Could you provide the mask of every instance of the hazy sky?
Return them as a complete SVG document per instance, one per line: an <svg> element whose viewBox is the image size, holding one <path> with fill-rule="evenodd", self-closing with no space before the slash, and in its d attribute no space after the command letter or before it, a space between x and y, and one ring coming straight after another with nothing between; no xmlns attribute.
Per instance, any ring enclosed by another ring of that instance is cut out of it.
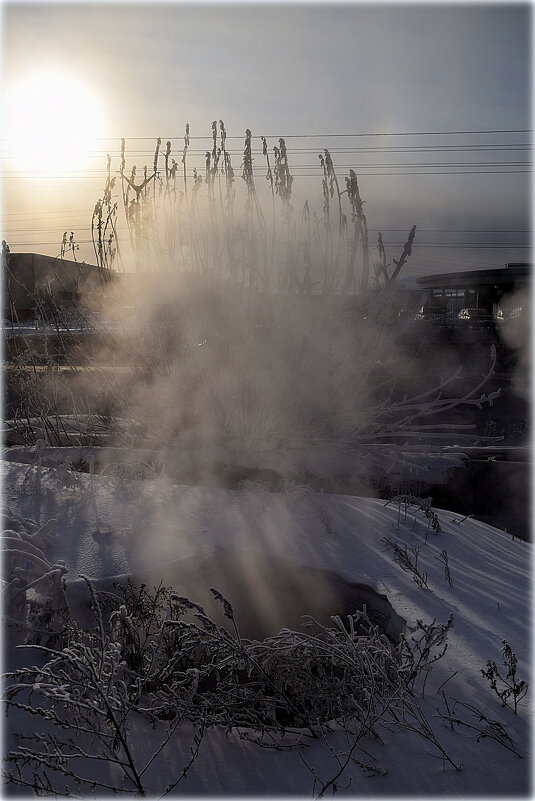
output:
<svg viewBox="0 0 535 801"><path fill-rule="evenodd" d="M413 273L525 260L529 253L520 249L449 249L433 247L438 243L528 243L529 233L462 233L470 229L524 232L530 227L527 132L402 137L336 138L333 134L517 130L530 128L530 76L531 12L529 4L278 4L190 4L16 3L4 4L4 89L23 71L49 64L82 78L99 95L106 116L105 137L181 137L188 121L193 135L209 135L211 120L224 119L229 136L241 136L248 126L255 136L280 136L322 134L317 139L287 139L291 163L296 165L295 195L320 199L321 187L317 155L323 147L353 149L351 153L332 153L342 175L352 165L360 176L370 229L407 229L417 223L421 248L412 265ZM30 196L43 198L48 209L91 211L97 196L91 194L94 179L77 179L77 185L44 183L13 177L5 180L5 229L13 241L22 241L23 216L15 217L19 209L33 213ZM12 249L52 252L38 245ZM90 220L77 217L68 224L86 226ZM46 236L26 235L25 241L45 241ZM488 146L514 146L524 149L490 150ZM365 153L354 150L362 147L389 148ZM402 233L384 237L396 242L403 240ZM151 151L153 141L135 145ZM399 146L419 149L391 152ZM103 167L105 152L94 163ZM107 141L101 144L103 152L113 146ZM66 96L64 114L69 115L69 100ZM473 149L451 151L451 145ZM461 174L417 174L454 171Z"/></svg>

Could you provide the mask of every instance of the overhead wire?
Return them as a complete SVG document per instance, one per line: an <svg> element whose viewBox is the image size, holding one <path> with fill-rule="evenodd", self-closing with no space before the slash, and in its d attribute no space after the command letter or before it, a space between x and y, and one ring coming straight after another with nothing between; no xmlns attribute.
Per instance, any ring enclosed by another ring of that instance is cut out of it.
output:
<svg viewBox="0 0 535 801"><path fill-rule="evenodd" d="M379 172L369 172L370 169L379 169L374 166L360 165L358 168L360 175L379 176L410 175L414 176L427 175L442 175L505 174L524 174L533 172L532 167L511 170L505 169L489 170L485 169L471 170L466 169L456 170L424 170L425 164L417 172L411 171L401 171L403 165L394 172L383 171ZM93 169L95 170L75 171L55 176L48 176L49 179L74 178L94 178L106 175L106 169ZM21 171L9 173L0 171L0 178L17 178L22 176L28 178L42 178L36 171ZM300 178L307 177L321 179L321 171L313 173L300 173L296 176ZM265 173L265 167L253 167L253 172L257 175ZM293 165L291 171L299 169L299 165ZM187 177L192 178L194 173L190 172ZM300 169L310 169L310 166L304 166Z"/></svg>
<svg viewBox="0 0 535 801"><path fill-rule="evenodd" d="M405 136L437 136L470 135L505 134L531 133L533 129L526 128L522 129L494 129L460 130L424 131L381 132L330 133L318 134L254 134L253 139L263 136L267 139L276 139L280 138L289 139L332 138L349 138ZM132 141L162 140L184 140L184 134L177 136L143 136L127 137ZM213 135L197 135L189 134L189 140L213 140ZM94 141L120 141L121 137L95 137ZM243 139L245 135L227 135L226 140Z"/></svg>
<svg viewBox="0 0 535 801"><path fill-rule="evenodd" d="M348 148L344 147L328 147L329 152L339 155L373 153L387 154L406 153L433 153L438 152L451 153L474 152L510 152L520 150L531 150L531 143L516 143L512 144L460 145L425 146L400 146ZM109 155L116 158L121 156L120 150L109 149L100 150L92 149L87 152L91 158L99 158ZM311 155L317 155L319 148L291 148L288 152L290 156ZM152 157L155 149L145 150L138 150L128 149L127 154L129 158L140 156ZM195 156L204 156L208 149L187 148L188 157ZM230 156L239 157L243 155L243 148L234 150L226 147L226 151ZM252 148L252 156L263 156L263 150ZM8 151L0 154L0 158L7 159L13 158ZM181 150L174 155L181 155Z"/></svg>
<svg viewBox="0 0 535 801"><path fill-rule="evenodd" d="M530 248L529 244L491 243L413 243L412 248L429 247L435 249L516 249L526 250ZM7 243L15 246L26 245L53 245L57 243L55 242L29 240L22 242ZM384 242L384 247L396 248L403 247L404 242ZM89 239L84 240L80 239L75 239L75 244L85 244L90 243L93 241Z"/></svg>
<svg viewBox="0 0 535 801"><path fill-rule="evenodd" d="M417 226L417 230L419 234L424 233L446 233L444 234L458 233L507 234L526 234L531 233L530 229L453 229L430 229ZM383 227L379 228L368 228L368 233L406 233L408 228L400 228L392 229L390 228ZM59 230L64 227L60 224L52 227L40 227L33 226L30 228L5 229L7 230L26 231L52 231ZM78 230L91 230L87 225L83 229L78 226ZM68 217L68 213L63 216Z"/></svg>

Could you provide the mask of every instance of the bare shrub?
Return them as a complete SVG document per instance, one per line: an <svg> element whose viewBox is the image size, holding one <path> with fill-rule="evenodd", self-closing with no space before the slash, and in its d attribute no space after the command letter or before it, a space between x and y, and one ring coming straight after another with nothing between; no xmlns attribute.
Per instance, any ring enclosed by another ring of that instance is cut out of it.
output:
<svg viewBox="0 0 535 801"><path fill-rule="evenodd" d="M410 573L416 584L423 589L430 590L427 581L427 573L418 570L418 559L421 548L418 546L411 546L409 552L409 547L407 543L403 543L403 547L397 542L389 537L383 537L382 540L388 550L393 550L393 560L406 572Z"/></svg>
<svg viewBox="0 0 535 801"><path fill-rule="evenodd" d="M438 561L442 562L444 569L444 574L445 580L451 588L453 585L453 581L449 565L449 557L446 549L440 551L440 555L435 557Z"/></svg>
<svg viewBox="0 0 535 801"><path fill-rule="evenodd" d="M451 697L447 697L443 691L442 695L444 704L444 709L437 708L437 717L448 723L453 731L456 727L464 728L475 732L477 742L487 739L493 740L506 749L514 753L521 759L522 755L515 745L503 723L489 717L472 704L467 703ZM461 717L462 712L468 712L468 717Z"/></svg>
<svg viewBox="0 0 535 801"><path fill-rule="evenodd" d="M423 512L425 517L428 521L428 524L425 537L425 542L427 542L429 532L431 528L436 533L440 532L441 528L437 514L433 510L431 506L431 498L424 499L418 498L412 495L403 494L397 495L385 503L385 507L391 504L397 504L398 508L398 528L400 521L402 507L404 511L404 520L407 520L407 514L414 514L414 522L413 529L416 524L416 512Z"/></svg>
<svg viewBox="0 0 535 801"><path fill-rule="evenodd" d="M510 706L516 715L518 708L518 702L526 695L528 688L528 683L524 680L518 680L517 673L518 660L509 643L505 639L501 641L501 652L503 659L503 663L505 670L498 668L495 661L488 660L486 669L481 671L482 675L489 681L491 689L494 691L502 703L502 706Z"/></svg>

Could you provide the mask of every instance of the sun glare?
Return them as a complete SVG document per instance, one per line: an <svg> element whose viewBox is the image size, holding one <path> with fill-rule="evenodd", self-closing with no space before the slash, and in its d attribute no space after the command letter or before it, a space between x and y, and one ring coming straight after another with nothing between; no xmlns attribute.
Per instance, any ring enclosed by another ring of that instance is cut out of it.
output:
<svg viewBox="0 0 535 801"><path fill-rule="evenodd" d="M103 110L101 101L83 80L60 71L36 71L27 74L12 83L5 93L4 128L7 138L7 154L13 170L42 175L60 175L86 169L90 166L90 153L95 147L95 138L103 135Z"/></svg>

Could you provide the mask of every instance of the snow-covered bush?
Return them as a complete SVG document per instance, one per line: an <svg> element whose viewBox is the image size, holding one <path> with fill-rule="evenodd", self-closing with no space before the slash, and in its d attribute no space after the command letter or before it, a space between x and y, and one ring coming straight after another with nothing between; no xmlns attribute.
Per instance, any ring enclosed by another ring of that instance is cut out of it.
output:
<svg viewBox="0 0 535 801"><path fill-rule="evenodd" d="M168 741L183 718L197 690L199 671L195 668L187 669L179 677L171 676L165 686L166 717L171 721L154 753L137 758L134 752L131 730L133 713L146 714L157 719L162 715L155 693L150 692L165 628L162 624L158 635L152 638L145 659L134 669L123 645L126 636L117 633L122 629L130 631L128 613L121 605L113 617L111 633L106 633L101 606L90 580L86 579L94 610L96 627L93 631L80 631L74 622L66 629L67 644L61 649L33 645L47 660L43 667L23 668L9 675L14 681L5 691L7 707L36 715L47 725L44 733L29 737L30 744L8 754L7 780L44 791L55 786L55 777L59 776L59 787L86 791L97 788L145 794L143 779L145 773ZM123 777L113 785L102 778L102 770L94 772L94 761L116 768ZM28 773L24 769L26 765L32 766Z"/></svg>
<svg viewBox="0 0 535 801"><path fill-rule="evenodd" d="M66 631L67 644L62 648L34 645L46 661L42 667L23 668L10 673L5 695L8 709L39 716L45 726L44 733L26 736L22 745L8 753L7 780L41 791L68 787L70 791L86 792L94 788L145 793L144 775L170 742L174 732L187 718L193 726L192 755L189 765L177 767L177 782L182 779L202 744L202 736L208 725L234 731L261 746L302 748L302 733L322 738L333 725L346 732L350 746L339 765L359 764L370 771L373 767L357 759L356 752L366 738L380 738L380 730L417 732L439 757L457 767L437 739L421 707L417 695L420 678L425 682L434 663L443 655L448 625L420 624L413 637L395 644L371 624L364 609L343 621L337 616L328 628L310 618L305 632L284 631L262 642L242 639L231 604L214 588L230 626L228 630L210 620L199 605L160 586L154 593L129 585L99 596L86 578L94 613L95 629L80 630L73 621ZM133 733L141 716L155 727L158 742L150 753L136 751ZM100 763L110 766L123 777L112 784L93 768ZM322 780L323 792L334 783L333 777Z"/></svg>
<svg viewBox="0 0 535 801"><path fill-rule="evenodd" d="M28 643L58 644L61 640L69 612L65 592L65 577L67 570L64 560L51 563L45 554L46 547L57 535L57 521L52 519L42 526L12 516L10 521L16 528L2 531L3 584L2 588L4 623L8 627L9 635Z"/></svg>

